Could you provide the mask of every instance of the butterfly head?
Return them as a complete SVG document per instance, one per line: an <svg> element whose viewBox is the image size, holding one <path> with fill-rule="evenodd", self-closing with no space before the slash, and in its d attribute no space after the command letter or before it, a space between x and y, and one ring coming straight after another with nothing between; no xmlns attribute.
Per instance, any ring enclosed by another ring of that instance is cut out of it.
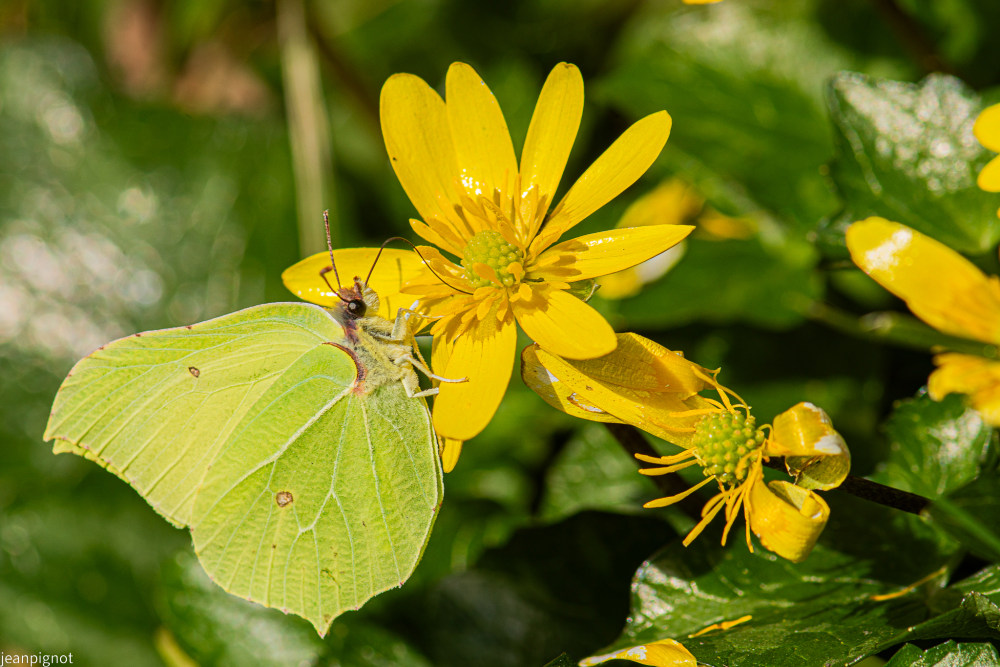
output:
<svg viewBox="0 0 1000 667"><path fill-rule="evenodd" d="M354 320L377 314L380 306L380 300L376 292L358 277L355 277L353 286L342 288L337 292L341 300L340 310L347 319Z"/></svg>

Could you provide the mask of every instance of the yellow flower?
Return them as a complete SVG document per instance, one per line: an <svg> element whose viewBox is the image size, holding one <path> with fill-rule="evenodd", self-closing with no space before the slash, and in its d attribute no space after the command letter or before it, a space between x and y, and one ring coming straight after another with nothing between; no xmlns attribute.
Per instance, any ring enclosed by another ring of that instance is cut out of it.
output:
<svg viewBox="0 0 1000 667"><path fill-rule="evenodd" d="M408 276L418 259L415 254L397 273L408 278L400 292L433 324L432 367L439 376L467 381L441 384L433 408L434 425L445 444L445 469L453 467L462 442L481 432L496 411L512 372L516 340L515 321L535 342L565 357L580 359L608 354L617 343L612 328L597 311L569 291L573 282L585 281L635 265L671 248L693 229L687 226L626 229L590 234L556 244L562 235L636 181L655 160L669 136L671 121L665 110L640 119L591 165L555 207L551 205L583 114L583 81L576 67L562 62L552 70L540 94L518 164L503 115L492 93L471 66L457 62L450 67L445 83L447 103L418 76L395 74L384 85L381 97L381 123L391 165L422 220L410 220L414 232L437 247L418 247L428 265L418 277ZM308 300L333 299L315 276L326 260L323 253L296 265L294 274L318 286L312 290L286 278L288 287Z"/></svg>
<svg viewBox="0 0 1000 667"><path fill-rule="evenodd" d="M628 660L639 664L657 667L697 667L697 660L681 643L671 639L664 639L601 655L593 656L584 659L579 662L580 667L589 667L602 664L612 660Z"/></svg>
<svg viewBox="0 0 1000 667"><path fill-rule="evenodd" d="M853 260L861 269L885 288L905 301L912 312L929 325L947 334L1000 345L1000 280L995 276L987 276L963 256L939 242L901 224L876 217L851 224L847 232L847 245ZM936 401L951 393L968 394L971 405L992 425L1000 427L1000 362L966 354L946 352L933 357L937 368L928 379L928 392Z"/></svg>
<svg viewBox="0 0 1000 667"><path fill-rule="evenodd" d="M978 117L974 125L973 131L975 136L984 147L995 152L1000 152L1000 103L986 108ZM979 187L987 192L1000 192L1000 156L994 158L980 171L977 182ZM1000 209L997 214L1000 216Z"/></svg>
<svg viewBox="0 0 1000 667"><path fill-rule="evenodd" d="M724 542L742 507L747 523L747 543L751 550L750 531L757 535L764 547L787 559L800 562L809 554L830 513L826 503L810 489L827 489L839 486L849 471L849 451L823 410L804 402L779 415L772 426L758 427L747 406L717 381L714 373L647 339L633 334L620 334L617 350L599 359L570 362L532 345L522 353L522 374L527 385L553 406L573 415L596 421L632 424L684 448L679 454L662 457L635 455L641 460L664 467L641 470L646 475L661 475L698 465L707 479L683 493L645 503L647 507L663 507L680 501L701 487L715 481L720 491L703 508L702 518L684 540L685 547L725 508ZM771 456L785 456L787 470L797 477L797 484L781 481L763 484L763 462ZM712 390L718 398L702 397L701 390Z"/></svg>
<svg viewBox="0 0 1000 667"><path fill-rule="evenodd" d="M694 225L709 238L720 239L730 238L747 239L755 232L752 223L748 220L729 217L706 205L704 198L689 184L680 179L672 177L661 182L655 189L639 198L629 206L616 226L622 228L658 225L676 225L687 223ZM643 286L660 278L682 258L685 244L678 244L669 251L635 266L603 277L600 281L600 296L609 299L621 299L637 294Z"/></svg>

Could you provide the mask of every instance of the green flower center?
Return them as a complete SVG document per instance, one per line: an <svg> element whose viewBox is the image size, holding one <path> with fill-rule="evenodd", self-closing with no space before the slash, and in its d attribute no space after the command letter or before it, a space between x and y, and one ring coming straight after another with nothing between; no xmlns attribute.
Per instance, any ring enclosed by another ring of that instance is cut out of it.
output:
<svg viewBox="0 0 1000 667"><path fill-rule="evenodd" d="M475 234L469 241L463 252L461 263L465 270L465 275L475 288L490 286L495 283L481 276L474 270L474 266L479 263L489 266L496 274L497 279L506 287L515 285L516 279L507 268L513 263L523 263L523 254L515 245L508 243L500 232L492 230L484 230Z"/></svg>
<svg viewBox="0 0 1000 667"><path fill-rule="evenodd" d="M749 471L752 457L748 456L762 447L766 439L766 435L763 429L756 427L756 419L740 411L711 414L701 419L696 426L692 444L703 467L703 474L708 477L716 477L723 485L731 488L745 480Z"/></svg>

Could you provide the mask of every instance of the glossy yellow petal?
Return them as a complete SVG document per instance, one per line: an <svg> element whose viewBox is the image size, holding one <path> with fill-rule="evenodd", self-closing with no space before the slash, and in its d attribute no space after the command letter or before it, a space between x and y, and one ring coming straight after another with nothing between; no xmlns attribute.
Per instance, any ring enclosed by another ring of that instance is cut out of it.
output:
<svg viewBox="0 0 1000 667"><path fill-rule="evenodd" d="M568 63L558 63L550 73L540 95L533 114L521 156L520 166L521 186L523 191L536 190L541 201L541 205L535 214L534 225L530 230L529 236L533 236L551 205L577 133L582 115L584 98L584 87L582 78L576 66Z"/></svg>
<svg viewBox="0 0 1000 667"><path fill-rule="evenodd" d="M845 441L834 428L829 416L820 408L808 402L803 402L780 414L773 420L771 433L768 439L765 453L769 456L783 456L789 473L795 477L797 486L809 489L826 490L838 487L850 472L850 454Z"/></svg>
<svg viewBox="0 0 1000 667"><path fill-rule="evenodd" d="M534 290L531 299L514 301L511 306L518 323L528 336L550 351L567 359L587 359L605 355L613 351L617 343L614 331L601 314L586 303L562 290L541 287Z"/></svg>
<svg viewBox="0 0 1000 667"><path fill-rule="evenodd" d="M996 157L987 164L980 172L977 179L977 184L979 188L989 192L1000 192L1000 157Z"/></svg>
<svg viewBox="0 0 1000 667"><path fill-rule="evenodd" d="M666 143L671 127L671 118L664 110L637 121L628 129L593 163L573 186L552 213L543 230L546 236L554 240L633 184L653 163Z"/></svg>
<svg viewBox="0 0 1000 667"><path fill-rule="evenodd" d="M988 149L995 152L1000 152L1000 104L996 104L984 109L976 119L973 129L974 134L979 142Z"/></svg>
<svg viewBox="0 0 1000 667"><path fill-rule="evenodd" d="M346 287L352 286L355 275L363 280L371 272L369 285L380 297L379 315L390 320L395 318L399 308L412 306L414 297L401 294L400 289L403 283L416 277L425 269L419 257L411 250L387 248L383 250L377 264L373 264L379 248L350 248L334 250L334 257L342 284ZM281 276L286 287L301 299L327 307L332 307L340 302L320 275L321 269L330 266L329 252L322 252L304 259L285 270ZM327 279L336 288L336 278L332 271L326 274Z"/></svg>
<svg viewBox="0 0 1000 667"><path fill-rule="evenodd" d="M409 74L395 74L388 79L381 90L380 115L383 135L390 162L405 192L424 220L438 218L455 228L456 234L461 228L456 219L454 208L459 202L459 169L444 100L420 78Z"/></svg>
<svg viewBox="0 0 1000 667"><path fill-rule="evenodd" d="M511 320L500 323L492 314L472 324L466 331L453 341L441 343L448 351L441 351L434 359L436 373L450 379L468 378L466 382L454 383L441 383L433 407L434 429L443 437L456 440L469 440L484 429L496 411L508 385L512 371L516 342L516 329ZM446 354L447 360L442 369L437 363Z"/></svg>
<svg viewBox="0 0 1000 667"><path fill-rule="evenodd" d="M444 473L450 473L455 467L458 461L462 449L463 441L449 438L441 438L442 442L441 448L442 468Z"/></svg>
<svg viewBox="0 0 1000 667"><path fill-rule="evenodd" d="M938 367L930 376L928 382L928 391L933 400L941 400L950 393L966 394L970 405L980 413L985 421L993 426L1000 426L1000 362L958 353L943 353L935 356L934 361Z"/></svg>
<svg viewBox="0 0 1000 667"><path fill-rule="evenodd" d="M639 664L657 667L697 667L697 660L682 644L672 639L664 639L618 651L585 658L578 663L582 667L589 667L602 664L611 660L628 660Z"/></svg>
<svg viewBox="0 0 1000 667"><path fill-rule="evenodd" d="M678 243L694 230L694 226L680 225L658 225L652 226L613 230L586 235L560 243L543 252L539 260L545 267L537 271L529 271L529 277L540 277L547 280L578 281L607 275L637 265L667 250ZM557 256L558 260L551 263L544 263L549 256Z"/></svg>
<svg viewBox="0 0 1000 667"><path fill-rule="evenodd" d="M825 526L829 516L829 508L825 501L813 492L785 481L776 481L766 485L761 477L753 483L749 497L751 530L756 534L765 548L792 562L800 562L808 556Z"/></svg>
<svg viewBox="0 0 1000 667"><path fill-rule="evenodd" d="M586 362L566 360L546 351L537 345L528 346L522 354L522 377L527 385L553 407L577 417L594 421L633 424L656 436L684 447L690 444L695 425L707 411L717 410L709 400L697 394L687 396L685 391L651 391L609 381L608 378L620 377L620 383L632 378L642 381L649 373L638 368L650 365L652 353L639 351L625 343L621 343L625 352L620 355L618 350L603 358ZM607 361L607 368L599 368L601 360ZM580 369L584 363L593 375Z"/></svg>
<svg viewBox="0 0 1000 667"><path fill-rule="evenodd" d="M524 383L547 403L553 407L575 417L605 423L623 423L622 420L606 412L577 394L573 386L563 381L544 366L538 358L539 346L529 344L522 352L521 372ZM573 368L564 361L564 367ZM564 376L576 377L565 373Z"/></svg>
<svg viewBox="0 0 1000 667"><path fill-rule="evenodd" d="M615 352L597 359L575 361L573 365L598 382L609 385L617 385L639 391L672 393L687 398L705 389L714 388L710 371L692 362L679 353L670 350L651 340L633 333L616 334L617 342Z"/></svg>
<svg viewBox="0 0 1000 667"><path fill-rule="evenodd" d="M903 299L916 315L932 326L946 333L989 342L1000 342L1000 284L995 277L988 277L969 261L943 244L903 225L875 217L850 225L847 234L847 245L855 263L890 292Z"/></svg>
<svg viewBox="0 0 1000 667"><path fill-rule="evenodd" d="M471 197L485 196L492 200L495 189L510 194L517 172L517 164L508 129L499 106L493 94L473 68L464 63L455 62L449 68L446 80L447 115L459 167L462 185Z"/></svg>

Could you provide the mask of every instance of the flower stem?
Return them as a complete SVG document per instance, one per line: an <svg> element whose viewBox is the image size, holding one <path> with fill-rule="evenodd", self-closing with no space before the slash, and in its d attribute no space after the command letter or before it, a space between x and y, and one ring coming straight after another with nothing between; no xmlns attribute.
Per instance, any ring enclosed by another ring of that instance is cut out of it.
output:
<svg viewBox="0 0 1000 667"><path fill-rule="evenodd" d="M661 456L648 442L638 428L628 424L604 423L607 429L623 448L637 463L641 468L641 464L634 458L636 453L654 457ZM677 495L687 490L688 486L677 474L647 477L655 483L661 493L665 496L672 496ZM701 515L701 503L693 496L674 504L694 519L699 519Z"/></svg>
<svg viewBox="0 0 1000 667"><path fill-rule="evenodd" d="M930 500L922 496L888 486L860 477L849 475L836 489L863 499L906 512L919 515L924 508L929 504ZM764 463L765 466L784 471L785 466L781 458L773 457Z"/></svg>

